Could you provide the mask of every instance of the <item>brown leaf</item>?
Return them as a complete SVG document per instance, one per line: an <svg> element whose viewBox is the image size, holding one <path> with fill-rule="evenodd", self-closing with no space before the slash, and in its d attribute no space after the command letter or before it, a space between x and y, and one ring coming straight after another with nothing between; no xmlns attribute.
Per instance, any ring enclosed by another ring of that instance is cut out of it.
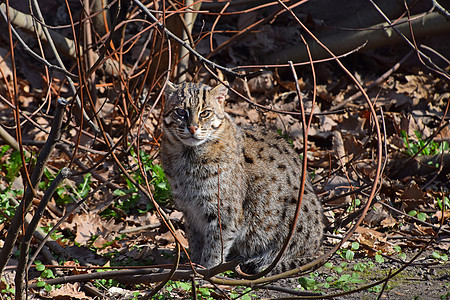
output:
<svg viewBox="0 0 450 300"><path fill-rule="evenodd" d="M274 87L274 82L273 73L270 71L263 71L262 74L256 77L252 78L248 81L248 86L250 90L250 92L261 92L263 93L271 91Z"/></svg>
<svg viewBox="0 0 450 300"><path fill-rule="evenodd" d="M247 112L247 116L252 123L256 123L258 122L260 118L259 113L255 110L250 110Z"/></svg>
<svg viewBox="0 0 450 300"><path fill-rule="evenodd" d="M384 208L380 203L375 203L372 208L372 209L368 211L364 219L364 223L370 225L371 227L378 226L387 227L391 227L397 224L397 222L392 216L389 211Z"/></svg>
<svg viewBox="0 0 450 300"><path fill-rule="evenodd" d="M391 243L387 242L385 234L379 232L369 228L359 226L355 231L361 234L357 237L357 241L362 245L370 248L368 252L369 255L373 255L376 254L372 251L380 251L387 254L391 254L394 252L393 247Z"/></svg>
<svg viewBox="0 0 450 300"><path fill-rule="evenodd" d="M444 211L444 214L440 210L436 212L433 216L437 218L439 222L441 220L443 215L444 215L444 220L445 219L449 219L450 217L450 211L448 210Z"/></svg>
<svg viewBox="0 0 450 300"><path fill-rule="evenodd" d="M110 219L109 221L104 221L98 214L90 212L86 214L81 214L75 215L72 221L76 226L77 229L75 241L83 245L86 245L90 238L94 235L99 235L98 242L96 241L97 246L101 242L105 243L114 239L114 233L118 232L122 227L122 225L114 225L114 219Z"/></svg>
<svg viewBox="0 0 450 300"><path fill-rule="evenodd" d="M401 227L401 231L416 236L431 236L435 234L435 231L430 227L426 227L419 225L415 223L407 223L409 224L405 224Z"/></svg>
<svg viewBox="0 0 450 300"><path fill-rule="evenodd" d="M65 300L80 299L84 300L85 299L89 299L85 293L81 291L80 284L80 283L67 283L63 285L62 284L61 288L51 290L48 294L48 295L50 299Z"/></svg>
<svg viewBox="0 0 450 300"><path fill-rule="evenodd" d="M424 199L425 194L414 181L403 193L401 197L401 199Z"/></svg>
<svg viewBox="0 0 450 300"><path fill-rule="evenodd" d="M444 238L444 237L439 240L439 242L434 246L437 248L445 251L449 251L450 249L450 238Z"/></svg>
<svg viewBox="0 0 450 300"><path fill-rule="evenodd" d="M159 219L155 213L147 212L145 213L147 214L139 215L128 215L126 216L126 220L129 224L133 225L142 226L148 225L159 224L160 223Z"/></svg>
<svg viewBox="0 0 450 300"><path fill-rule="evenodd" d="M423 205L425 202L425 195L426 195L415 182L411 182L413 183L402 193L400 197L402 200L402 208L407 212L417 208L419 205Z"/></svg>
<svg viewBox="0 0 450 300"><path fill-rule="evenodd" d="M170 231L169 231L157 236L155 238L161 242L170 244L171 243L175 243L175 239ZM175 231L175 233L178 239L182 245L183 247L188 248L188 243L185 237L184 236L184 232L181 230L179 229Z"/></svg>
<svg viewBox="0 0 450 300"><path fill-rule="evenodd" d="M176 222L180 222L183 216L182 212L178 211L174 211L169 215L169 219L172 221Z"/></svg>
<svg viewBox="0 0 450 300"><path fill-rule="evenodd" d="M2 82L6 82L12 79L13 75L12 77L13 74L10 67L11 65L11 56L8 56L9 50L8 50L4 48L0 48L0 70L1 68L2 72L0 72L0 79L3 79L3 73L5 76L4 80L2 80Z"/></svg>
<svg viewBox="0 0 450 300"><path fill-rule="evenodd" d="M430 92L428 88L429 84L427 84L427 77L418 75L406 75L405 78L407 82L403 84L401 83L397 83L396 88L399 93L403 93L413 97L414 104L412 105L416 105L420 99L428 99Z"/></svg>

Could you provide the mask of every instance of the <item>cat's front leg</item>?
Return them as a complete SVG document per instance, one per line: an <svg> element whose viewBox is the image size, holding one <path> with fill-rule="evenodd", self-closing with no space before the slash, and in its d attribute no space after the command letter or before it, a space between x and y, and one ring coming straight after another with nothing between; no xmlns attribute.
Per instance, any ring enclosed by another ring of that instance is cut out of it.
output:
<svg viewBox="0 0 450 300"><path fill-rule="evenodd" d="M203 249L200 264L205 267L210 268L216 266L225 261L226 256L227 257L231 247L232 247L235 237L234 230L220 230L219 226L216 222L215 224L209 224L205 231L205 241L203 245Z"/></svg>
<svg viewBox="0 0 450 300"><path fill-rule="evenodd" d="M203 234L197 230L193 228L189 228L189 226L186 222L185 225L187 233L189 245L190 258L192 262L199 264L201 263L202 251L203 251L204 239L205 241Z"/></svg>

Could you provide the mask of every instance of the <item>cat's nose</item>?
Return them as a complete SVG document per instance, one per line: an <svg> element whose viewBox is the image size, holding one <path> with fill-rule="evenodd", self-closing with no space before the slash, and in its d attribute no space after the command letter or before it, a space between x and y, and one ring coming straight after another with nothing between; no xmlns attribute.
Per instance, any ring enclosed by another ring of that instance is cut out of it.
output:
<svg viewBox="0 0 450 300"><path fill-rule="evenodd" d="M197 131L198 127L196 126L189 126L188 129L191 134L193 134Z"/></svg>

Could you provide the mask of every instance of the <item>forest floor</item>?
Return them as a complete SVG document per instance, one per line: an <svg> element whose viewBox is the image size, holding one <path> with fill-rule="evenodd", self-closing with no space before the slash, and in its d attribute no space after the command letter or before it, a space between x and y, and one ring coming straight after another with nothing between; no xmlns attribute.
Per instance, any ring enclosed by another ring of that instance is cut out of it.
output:
<svg viewBox="0 0 450 300"><path fill-rule="evenodd" d="M262 124L275 129L288 140L301 156L304 146L302 126L298 116L281 112L299 112L301 108L296 86L300 87L305 111L314 113L309 130L307 147L308 169L324 208L327 225L324 243L325 251L339 244L358 221L370 199L369 207L355 231L323 265L309 273L269 283L265 286L240 287L220 286L197 280L198 297L208 299L237 299L286 298L304 295L344 299L450 299L450 174L449 79L424 66L412 48L397 45L357 52L341 59L342 63L367 91L371 106L362 96L356 96L358 89L342 68L333 61L315 64L315 78L308 65L295 68L299 79L296 83L289 67L269 68L246 81L219 72L219 76L254 103L246 102L231 92L225 108L239 125ZM172 264L176 255L175 239L156 211L155 206L123 173L119 161L135 181L144 186L148 179L153 197L174 225L178 241L187 248L182 215L174 206L168 184L158 158L161 112L159 103L154 107L157 92L148 90L150 105L139 107L141 99L122 105L128 100L121 81L99 73L96 88L103 127L117 143L118 160L113 160L104 141L79 121L76 108L70 107L72 114L48 164L30 211L33 215L45 191L61 168L70 164L79 129L83 128L75 169L80 171L95 165L95 169L72 177L59 187L47 207L39 224L40 229L47 233L80 199L86 198L50 237L64 248L64 253L53 253L60 268L48 261L48 256L39 255L28 275L29 284L42 283L29 292L29 298L64 299L136 299L152 290L158 283L123 282L126 276L60 284L49 284L53 278L98 272L93 267L116 270L120 268ZM13 117L13 103L17 103L21 111L21 142L25 150L36 157L48 137L56 96L71 96L65 82L58 76L49 84L43 68L19 47L15 49L16 76L10 63L3 62L10 50L6 30L0 30L0 96L0 125L15 137L17 123ZM299 42L293 17L275 19L214 56L216 62L230 67L261 63L258 59ZM7 144L3 135L0 144L0 247L3 247L17 203L23 196L25 178L20 153ZM236 26L245 26L245 15L252 20L268 15L267 11L260 13L229 15L218 24L214 38L216 44L227 41ZM178 299L192 297L192 282L171 280L154 299ZM18 263L18 244L0 282L0 299L13 299L15 268ZM419 42L440 51L446 59L431 55L448 76L450 41L438 35L424 38ZM146 114L142 124L127 127L130 116L123 112L135 104ZM190 72L188 78L213 85L218 81L199 68L198 73ZM216 16L205 15L193 28L199 32L212 26ZM144 43L137 43L124 61L129 62L146 49ZM205 38L196 45L201 54L207 55L209 41ZM379 141L371 105L373 105L381 132ZM32 253L41 242L33 239ZM26 42L39 48L31 36ZM139 169L141 162L146 172L143 176ZM186 256L181 253L181 263L186 263ZM126 134L128 144L119 140ZM378 162L379 144L383 151ZM17 87L17 98L10 96ZM371 200L372 189L377 192ZM15 88L11 78L17 79ZM383 169L378 178L378 167Z"/></svg>

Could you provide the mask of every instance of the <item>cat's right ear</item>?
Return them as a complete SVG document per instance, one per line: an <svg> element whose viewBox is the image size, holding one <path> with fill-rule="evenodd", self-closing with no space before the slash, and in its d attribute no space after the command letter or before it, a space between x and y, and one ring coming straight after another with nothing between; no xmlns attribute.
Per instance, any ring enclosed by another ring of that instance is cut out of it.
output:
<svg viewBox="0 0 450 300"><path fill-rule="evenodd" d="M164 91L165 92L166 100L168 99L171 94L175 93L178 87L174 84L169 81L167 81Z"/></svg>

